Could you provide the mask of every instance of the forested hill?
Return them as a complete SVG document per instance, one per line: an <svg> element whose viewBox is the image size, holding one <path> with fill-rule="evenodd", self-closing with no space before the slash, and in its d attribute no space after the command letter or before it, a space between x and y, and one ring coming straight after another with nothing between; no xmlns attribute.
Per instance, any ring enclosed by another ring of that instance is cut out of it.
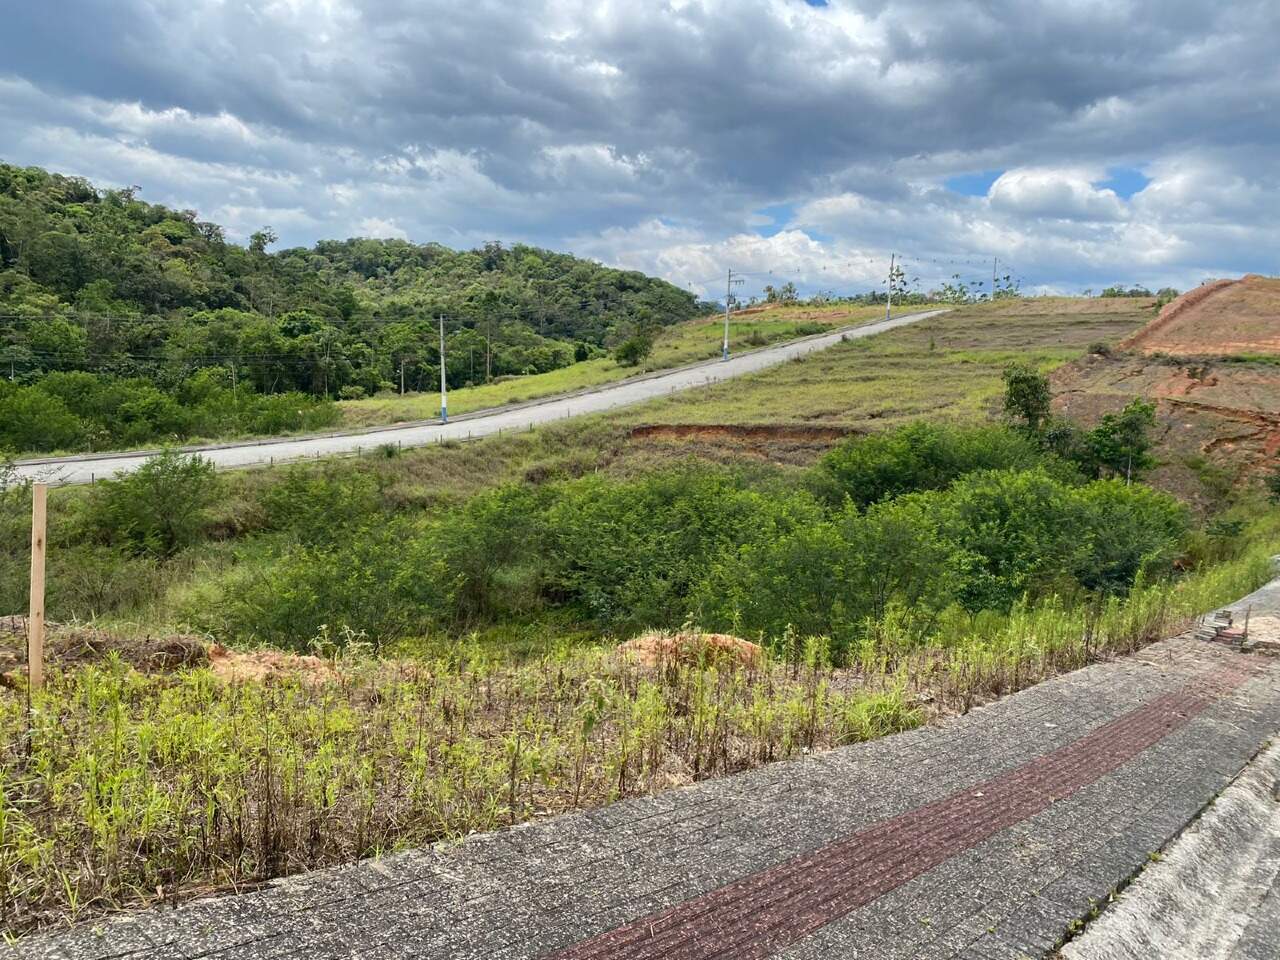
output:
<svg viewBox="0 0 1280 960"><path fill-rule="evenodd" d="M0 374L10 383L37 384L53 372L90 371L109 379L142 378L172 396L200 370L205 385L227 382L263 395L293 390L319 398L356 395L399 383L402 367L410 388L438 382L438 314L448 316L447 374L452 385L510 374L545 371L590 356L640 327L666 325L695 315L695 297L664 281L532 247L492 244L469 252L396 240L352 239L272 252L275 236L265 227L244 246L226 241L222 228L195 214L140 201L131 190L101 190L84 180L0 163Z"/></svg>

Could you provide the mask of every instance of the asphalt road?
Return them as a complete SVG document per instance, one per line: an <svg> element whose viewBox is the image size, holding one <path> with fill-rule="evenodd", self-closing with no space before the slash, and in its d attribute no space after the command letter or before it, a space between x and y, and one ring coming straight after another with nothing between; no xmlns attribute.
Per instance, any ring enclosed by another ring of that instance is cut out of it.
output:
<svg viewBox="0 0 1280 960"><path fill-rule="evenodd" d="M354 454L387 444L414 447L450 440L466 440L505 432L520 431L576 416L597 413L760 371L791 359L829 348L845 339L862 338L914 323L946 311L933 309L787 342L740 354L726 361L712 360L609 385L585 392L460 416L445 424L435 420L362 431L190 447L222 469ZM82 483L135 470L158 452L153 450L17 461L17 478L54 484Z"/></svg>

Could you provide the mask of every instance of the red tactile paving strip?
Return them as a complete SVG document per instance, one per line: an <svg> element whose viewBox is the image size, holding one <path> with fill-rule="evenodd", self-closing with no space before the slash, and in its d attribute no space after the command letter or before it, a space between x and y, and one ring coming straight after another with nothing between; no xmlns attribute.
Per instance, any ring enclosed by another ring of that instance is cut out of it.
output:
<svg viewBox="0 0 1280 960"><path fill-rule="evenodd" d="M741 960L768 957L834 920L1072 794L1130 760L1191 719L1213 701L1255 673L1247 666L1232 664L1106 723L1078 740L1005 773L707 893L668 910L621 926L548 956L546 960Z"/></svg>

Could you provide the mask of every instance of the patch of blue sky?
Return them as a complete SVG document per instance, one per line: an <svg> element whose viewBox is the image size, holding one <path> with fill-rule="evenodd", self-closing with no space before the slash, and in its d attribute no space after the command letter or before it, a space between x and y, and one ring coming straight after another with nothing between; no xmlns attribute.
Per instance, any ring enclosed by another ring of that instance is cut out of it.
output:
<svg viewBox="0 0 1280 960"><path fill-rule="evenodd" d="M952 192L968 196L986 196L994 182L1005 171L999 170L993 170L962 174L948 178L944 182L945 187Z"/></svg>
<svg viewBox="0 0 1280 960"><path fill-rule="evenodd" d="M1095 187L1110 189L1116 193L1119 197L1126 200L1142 190L1152 181L1137 168L1120 166L1108 168L1108 179L1096 183Z"/></svg>

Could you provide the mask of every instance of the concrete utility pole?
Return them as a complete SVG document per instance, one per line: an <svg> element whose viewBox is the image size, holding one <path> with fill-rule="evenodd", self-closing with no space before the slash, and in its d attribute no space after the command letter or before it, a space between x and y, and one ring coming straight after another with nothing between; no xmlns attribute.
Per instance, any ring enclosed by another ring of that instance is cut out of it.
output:
<svg viewBox="0 0 1280 960"><path fill-rule="evenodd" d="M727 273L724 331L722 350L722 360L726 361L730 360L729 343L730 319L734 285L745 283L743 279L734 277L734 271L730 268Z"/></svg>
<svg viewBox="0 0 1280 960"><path fill-rule="evenodd" d="M890 262L887 286L886 320L890 320L892 301L894 268L896 253L891 253L891 258Z"/></svg>
<svg viewBox="0 0 1280 960"><path fill-rule="evenodd" d="M445 339L444 316L440 314L439 319L440 376L441 406L441 423L447 423L447 387L445 353Z"/></svg>

